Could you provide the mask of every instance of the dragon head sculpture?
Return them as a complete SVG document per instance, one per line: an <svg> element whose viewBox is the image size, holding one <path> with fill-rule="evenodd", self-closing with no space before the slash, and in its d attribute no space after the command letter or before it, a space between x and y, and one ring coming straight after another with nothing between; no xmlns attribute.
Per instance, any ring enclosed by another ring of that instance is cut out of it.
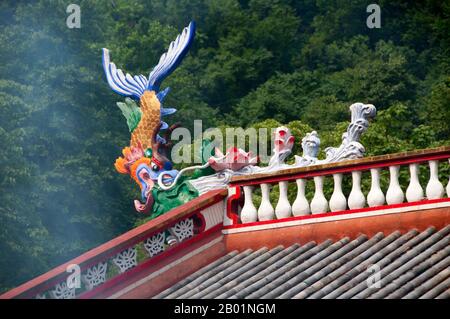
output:
<svg viewBox="0 0 450 319"><path fill-rule="evenodd" d="M142 203L138 200L134 201L135 208L139 212L148 213L151 209L154 201L151 191L160 178L164 184L169 184L173 182L179 171L173 169L173 165L169 157L170 151L173 144L170 138L171 131L179 125L175 124L168 129L165 133L165 138L163 139L156 134L156 130L151 139L151 148L144 149L138 140L137 146L126 147L122 150L123 156L116 159L115 166L116 170L120 173L130 175L140 187L141 191L141 197Z"/></svg>

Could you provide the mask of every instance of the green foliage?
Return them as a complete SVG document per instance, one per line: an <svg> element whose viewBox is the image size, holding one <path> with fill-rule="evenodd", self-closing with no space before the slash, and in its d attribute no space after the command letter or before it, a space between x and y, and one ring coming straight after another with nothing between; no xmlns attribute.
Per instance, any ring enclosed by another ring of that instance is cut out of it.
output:
<svg viewBox="0 0 450 319"><path fill-rule="evenodd" d="M202 119L204 129L215 126L222 130L230 126L273 128L285 123L295 135L294 154L301 154L301 140L305 133L316 129L324 146L338 146L349 119L348 106L355 102L373 103L378 109L377 117L361 140L369 156L449 144L450 140L450 24L448 3L429 0L421 2L379 0L382 11L382 28L369 30L365 25L367 1L283 0L155 0L149 1L127 0L78 1L82 16L82 29L70 29L65 25L67 1L57 0L5 1L0 4L0 162L0 290L11 288L133 227L140 217L133 207L133 198L139 198L138 189L127 176L115 173L113 162L129 142L130 133L139 117L136 107L130 104L119 105L127 120L128 127L114 104L122 99L108 88L101 65L101 48L107 46L116 65L132 74L148 74L170 42L192 18L198 25L195 43L183 63L163 84L172 88L165 102L166 107L175 106L179 111L169 119L192 130L194 120Z"/></svg>

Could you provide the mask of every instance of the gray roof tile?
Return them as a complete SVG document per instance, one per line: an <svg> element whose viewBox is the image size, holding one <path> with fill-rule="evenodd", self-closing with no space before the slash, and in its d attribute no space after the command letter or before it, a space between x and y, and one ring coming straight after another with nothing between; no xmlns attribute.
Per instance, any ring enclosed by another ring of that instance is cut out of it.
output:
<svg viewBox="0 0 450 319"><path fill-rule="evenodd" d="M152 298L228 298L232 299L243 298L282 298L311 299L324 298L328 299L365 298L375 299L380 298L450 298L450 225L438 231L431 227L422 232L412 230L402 236L398 230L385 237L381 232L369 238L365 235L361 235L352 241L347 237L335 242L327 240L319 244L312 242L303 245L295 244L286 248L279 246L269 250L266 246L256 251L248 249L242 252L233 251L206 266ZM369 287L373 281L371 277L375 274L367 269L376 264L380 270L381 285Z"/></svg>

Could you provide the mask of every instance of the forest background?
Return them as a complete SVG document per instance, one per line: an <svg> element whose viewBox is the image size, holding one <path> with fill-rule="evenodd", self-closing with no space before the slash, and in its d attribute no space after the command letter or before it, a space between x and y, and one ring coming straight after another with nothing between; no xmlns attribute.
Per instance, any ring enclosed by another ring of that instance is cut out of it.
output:
<svg viewBox="0 0 450 319"><path fill-rule="evenodd" d="M105 80L101 63L101 48L108 47L117 66L133 74L148 74L168 45L191 19L198 23L195 42L183 63L163 84L172 88L165 105L176 107L179 111L168 118L169 124L179 121L191 130L195 119L202 119L204 129L211 127L273 128L281 124L288 125L296 136L295 154L301 153L299 143L304 134L313 129L318 131L325 146L337 146L350 118L348 107L355 102L371 103L377 107L378 113L362 140L369 156L450 144L450 1L429 1L253 0L159 0L145 1L123 0L76 1L44 0L28 1L2 0L0 7L0 292L9 289L132 228L142 217L134 211L132 200L138 196L138 189L132 181L114 170L113 164L130 137L126 122L115 102L123 99L111 91ZM73 1L81 7L81 28L68 29L66 8ZM367 5L375 2L381 7L381 28L367 28Z"/></svg>

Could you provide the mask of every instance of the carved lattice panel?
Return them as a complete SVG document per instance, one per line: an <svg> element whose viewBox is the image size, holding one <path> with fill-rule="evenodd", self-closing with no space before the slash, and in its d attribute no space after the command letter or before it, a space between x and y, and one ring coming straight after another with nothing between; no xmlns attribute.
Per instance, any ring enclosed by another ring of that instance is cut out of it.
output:
<svg viewBox="0 0 450 319"><path fill-rule="evenodd" d="M148 253L150 257L152 257L164 251L165 247L164 243L165 239L165 233L161 232L147 239L144 243L144 247Z"/></svg>
<svg viewBox="0 0 450 319"><path fill-rule="evenodd" d="M171 228L171 229L179 241L180 242L184 240L193 236L193 231L194 225L193 220L192 218L188 218L180 221Z"/></svg>
<svg viewBox="0 0 450 319"><path fill-rule="evenodd" d="M106 281L107 264L106 262L104 263L100 263L88 269L87 268L86 274L82 275L83 282L85 283L87 291L88 290L90 290Z"/></svg>
<svg viewBox="0 0 450 319"><path fill-rule="evenodd" d="M131 268L135 267L137 264L137 252L135 247L133 247L127 249L116 255L113 259L114 264L118 267L121 273L125 272L126 271Z"/></svg>
<svg viewBox="0 0 450 319"><path fill-rule="evenodd" d="M50 294L52 298L57 299L74 299L75 297L75 288L70 288L68 287L66 282L62 282L62 283L56 285L54 289L50 291Z"/></svg>

